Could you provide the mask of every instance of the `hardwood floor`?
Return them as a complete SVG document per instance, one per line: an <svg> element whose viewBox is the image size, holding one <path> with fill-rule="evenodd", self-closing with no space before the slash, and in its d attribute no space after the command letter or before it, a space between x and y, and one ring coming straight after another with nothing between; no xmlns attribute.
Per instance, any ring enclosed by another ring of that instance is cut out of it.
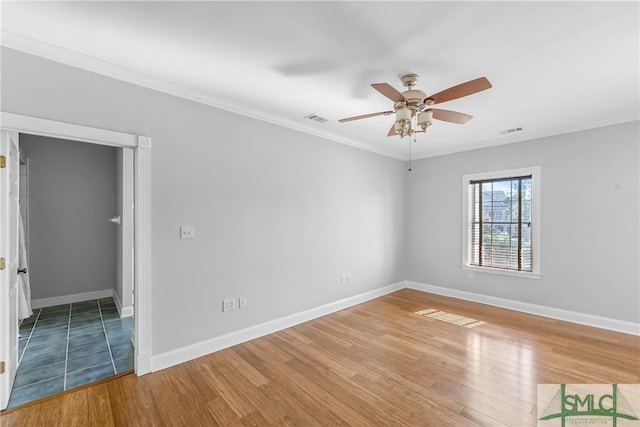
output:
<svg viewBox="0 0 640 427"><path fill-rule="evenodd" d="M139 377L128 375L6 412L0 417L1 426L152 426L209 426L222 425L245 426L290 425L305 426L502 426L535 426L537 383L640 383L640 337L588 327L405 289L369 302L155 373ZM468 328L418 315L414 311L431 308L485 321L484 325Z"/></svg>

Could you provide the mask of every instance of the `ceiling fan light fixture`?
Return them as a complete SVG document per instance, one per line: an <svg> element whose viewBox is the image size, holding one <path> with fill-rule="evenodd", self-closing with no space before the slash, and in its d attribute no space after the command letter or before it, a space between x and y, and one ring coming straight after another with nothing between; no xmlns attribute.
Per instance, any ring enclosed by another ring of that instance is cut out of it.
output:
<svg viewBox="0 0 640 427"><path fill-rule="evenodd" d="M433 112L431 109L427 109L427 110L420 112L417 117L417 123L418 125L423 131L433 124Z"/></svg>
<svg viewBox="0 0 640 427"><path fill-rule="evenodd" d="M411 122L412 114L410 109L406 107L401 107L396 110L395 132L402 137L410 133L411 127Z"/></svg>
<svg viewBox="0 0 640 427"><path fill-rule="evenodd" d="M402 85L408 89L402 93L387 83L371 83L372 87L384 96L394 102L393 111L385 111L340 119L339 122L345 122L395 113L395 121L387 133L388 137L398 136L402 138L406 136L413 137L413 142L416 142L416 133L425 133L435 120L458 124L464 124L474 117L467 114L437 108L431 109L433 105L468 96L492 87L491 83L484 77L479 78L462 83L441 91L430 96L426 96L425 92L413 88L418 79L418 74L406 74L401 77ZM414 129L411 123L415 118Z"/></svg>

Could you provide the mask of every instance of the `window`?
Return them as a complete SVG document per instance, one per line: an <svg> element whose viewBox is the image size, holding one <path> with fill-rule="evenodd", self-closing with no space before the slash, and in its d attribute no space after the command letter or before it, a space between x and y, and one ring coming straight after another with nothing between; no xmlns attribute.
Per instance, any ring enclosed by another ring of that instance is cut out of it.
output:
<svg viewBox="0 0 640 427"><path fill-rule="evenodd" d="M463 246L463 268L471 270L536 278L540 278L540 218L539 214L540 200L539 176L540 167L484 173L463 176L464 211L463 218L464 241Z"/></svg>

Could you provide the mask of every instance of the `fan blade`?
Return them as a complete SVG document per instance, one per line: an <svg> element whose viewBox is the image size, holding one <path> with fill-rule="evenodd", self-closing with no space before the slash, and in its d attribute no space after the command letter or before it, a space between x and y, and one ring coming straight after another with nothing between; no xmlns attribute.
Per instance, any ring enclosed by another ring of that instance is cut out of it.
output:
<svg viewBox="0 0 640 427"><path fill-rule="evenodd" d="M398 135L395 130L395 122L391 127L387 135L389 137Z"/></svg>
<svg viewBox="0 0 640 427"><path fill-rule="evenodd" d="M375 83L370 85L383 95L395 102L401 102L405 101L404 96L398 91L387 83Z"/></svg>
<svg viewBox="0 0 640 427"><path fill-rule="evenodd" d="M362 115L358 116L340 119L339 122L345 122L362 119L372 117L383 115L388 115L394 113L394 111L385 111L383 112L379 112Z"/></svg>
<svg viewBox="0 0 640 427"><path fill-rule="evenodd" d="M464 124L473 118L473 116L458 112L446 110L438 109L431 109L433 113L433 118L439 120L459 124Z"/></svg>
<svg viewBox="0 0 640 427"><path fill-rule="evenodd" d="M441 103L466 96L488 89L492 87L491 83L484 77L482 77L449 88L430 96L425 99L426 104L428 99L432 99L434 104Z"/></svg>

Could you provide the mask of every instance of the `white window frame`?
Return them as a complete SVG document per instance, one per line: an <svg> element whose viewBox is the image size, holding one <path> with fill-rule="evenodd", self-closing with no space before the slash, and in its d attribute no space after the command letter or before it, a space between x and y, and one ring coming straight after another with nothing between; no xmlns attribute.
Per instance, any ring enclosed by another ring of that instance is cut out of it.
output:
<svg viewBox="0 0 640 427"><path fill-rule="evenodd" d="M538 166L524 168L494 171L470 174L466 174L462 176L462 266L463 270L533 279L539 279L542 277L540 256L541 252L541 168ZM528 272L502 269L483 266L476 266L469 263L468 243L469 239L469 185L471 181L496 179L517 177L531 175L532 179L531 223L532 227L532 271Z"/></svg>

